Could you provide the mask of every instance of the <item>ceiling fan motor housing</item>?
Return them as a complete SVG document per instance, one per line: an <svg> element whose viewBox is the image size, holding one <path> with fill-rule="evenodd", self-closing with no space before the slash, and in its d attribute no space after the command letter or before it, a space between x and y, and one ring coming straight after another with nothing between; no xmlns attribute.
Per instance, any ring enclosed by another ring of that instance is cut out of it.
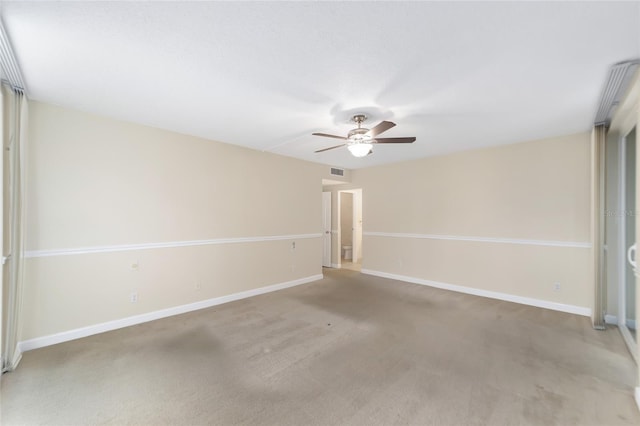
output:
<svg viewBox="0 0 640 426"><path fill-rule="evenodd" d="M366 128L362 128L358 127L360 128L353 129L349 132L347 138L350 142L357 143L363 143L371 141L372 137L366 134L370 131Z"/></svg>

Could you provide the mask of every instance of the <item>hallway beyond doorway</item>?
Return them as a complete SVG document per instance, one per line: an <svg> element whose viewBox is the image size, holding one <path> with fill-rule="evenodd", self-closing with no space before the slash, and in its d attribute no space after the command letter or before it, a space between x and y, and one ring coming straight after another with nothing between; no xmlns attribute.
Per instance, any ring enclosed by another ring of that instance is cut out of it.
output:
<svg viewBox="0 0 640 426"><path fill-rule="evenodd" d="M345 269L360 272L361 270L361 264L359 263L355 263L349 260L346 260L342 259L341 264L341 269Z"/></svg>

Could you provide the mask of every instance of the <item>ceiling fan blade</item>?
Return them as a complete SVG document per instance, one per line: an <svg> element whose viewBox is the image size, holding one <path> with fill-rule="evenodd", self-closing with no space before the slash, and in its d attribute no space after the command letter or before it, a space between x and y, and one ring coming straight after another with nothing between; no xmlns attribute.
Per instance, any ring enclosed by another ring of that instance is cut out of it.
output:
<svg viewBox="0 0 640 426"><path fill-rule="evenodd" d="M374 143L384 144L385 143L413 143L416 139L416 137L399 137L395 138L376 138Z"/></svg>
<svg viewBox="0 0 640 426"><path fill-rule="evenodd" d="M338 145L323 149L315 151L314 152L314 153L318 153L330 150L341 147L345 146L347 144L341 144L339 145Z"/></svg>
<svg viewBox="0 0 640 426"><path fill-rule="evenodd" d="M346 137L334 135L322 133L312 133L312 135L326 137L334 138L339 139L345 140L347 139Z"/></svg>
<svg viewBox="0 0 640 426"><path fill-rule="evenodd" d="M369 130L366 134L367 135L372 137L373 138L377 135L382 133L397 125L395 123L387 121L382 121L381 123Z"/></svg>

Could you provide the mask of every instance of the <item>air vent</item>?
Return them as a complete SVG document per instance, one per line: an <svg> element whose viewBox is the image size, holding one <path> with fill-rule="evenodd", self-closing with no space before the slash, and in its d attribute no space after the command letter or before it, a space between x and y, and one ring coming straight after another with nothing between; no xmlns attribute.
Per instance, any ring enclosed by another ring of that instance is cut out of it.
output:
<svg viewBox="0 0 640 426"><path fill-rule="evenodd" d="M601 95L599 106L594 121L594 125L603 125L608 126L615 109L623 99L631 79L640 61L640 60L633 60L616 64L610 68L607 80Z"/></svg>
<svg viewBox="0 0 640 426"><path fill-rule="evenodd" d="M16 58L1 20L0 21L0 66L2 70L3 77L10 85L13 89L20 92L24 92L25 86Z"/></svg>
<svg viewBox="0 0 640 426"><path fill-rule="evenodd" d="M331 168L331 175L338 176L344 176L344 171L343 169L335 168Z"/></svg>

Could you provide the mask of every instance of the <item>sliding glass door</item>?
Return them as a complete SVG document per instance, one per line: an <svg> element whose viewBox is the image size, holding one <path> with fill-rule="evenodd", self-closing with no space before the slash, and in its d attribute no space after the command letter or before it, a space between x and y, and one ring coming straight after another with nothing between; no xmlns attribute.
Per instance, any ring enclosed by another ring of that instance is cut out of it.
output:
<svg viewBox="0 0 640 426"><path fill-rule="evenodd" d="M621 239L624 243L625 254L627 254L624 264L623 279L621 283L618 303L620 316L618 323L628 343L636 348L636 280L635 273L636 221L637 214L636 203L636 126L622 138L624 157L624 224L622 231Z"/></svg>
<svg viewBox="0 0 640 426"><path fill-rule="evenodd" d="M633 357L638 358L636 327L636 248L638 208L637 181L639 177L637 171L637 152L636 121L627 120L613 123L607 134L605 145L605 237L604 266L606 278L605 322L618 326Z"/></svg>

